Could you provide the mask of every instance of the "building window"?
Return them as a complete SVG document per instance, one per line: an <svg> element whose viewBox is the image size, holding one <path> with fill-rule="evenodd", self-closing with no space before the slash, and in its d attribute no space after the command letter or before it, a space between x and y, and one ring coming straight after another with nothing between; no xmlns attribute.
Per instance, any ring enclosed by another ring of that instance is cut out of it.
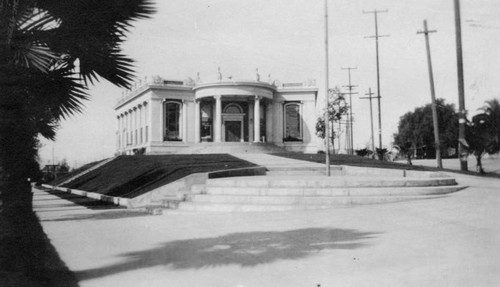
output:
<svg viewBox="0 0 500 287"><path fill-rule="evenodd" d="M201 107L201 124L200 137L203 142L210 141L212 141L212 131L213 121L212 112L213 106L211 102L202 102Z"/></svg>
<svg viewBox="0 0 500 287"><path fill-rule="evenodd" d="M284 105L285 114L284 112L284 122L285 134L284 141L302 141L302 134L301 111L301 103L288 103Z"/></svg>
<svg viewBox="0 0 500 287"><path fill-rule="evenodd" d="M226 114L242 114L242 108L237 104L232 103L230 104L229 104L225 107L224 112Z"/></svg>
<svg viewBox="0 0 500 287"><path fill-rule="evenodd" d="M181 107L181 104L177 102L168 102L164 104L165 116L165 126L164 141L181 141L180 134Z"/></svg>

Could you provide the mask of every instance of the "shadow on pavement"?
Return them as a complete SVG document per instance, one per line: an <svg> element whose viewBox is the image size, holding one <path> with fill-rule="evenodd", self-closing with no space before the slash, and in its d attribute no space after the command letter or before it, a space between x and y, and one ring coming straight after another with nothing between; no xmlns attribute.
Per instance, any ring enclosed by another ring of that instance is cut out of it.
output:
<svg viewBox="0 0 500 287"><path fill-rule="evenodd" d="M358 249L368 244L363 241L374 237L378 233L368 232L360 232L348 229L310 228L278 232L257 232L235 233L217 237L174 241L165 243L159 247L143 251L123 254L123 262L112 265L91 269L77 271L75 275L81 280L96 278L128 271L162 265L177 269L196 269L234 264L247 267L270 263L279 260L294 260L314 255L324 250L347 249Z"/></svg>
<svg viewBox="0 0 500 287"><path fill-rule="evenodd" d="M150 214L142 211L117 210L115 211L107 212L103 212L92 214L76 214L55 219L46 219L40 220L46 222L61 222L66 221L89 220L106 220L126 218L134 217L151 216Z"/></svg>

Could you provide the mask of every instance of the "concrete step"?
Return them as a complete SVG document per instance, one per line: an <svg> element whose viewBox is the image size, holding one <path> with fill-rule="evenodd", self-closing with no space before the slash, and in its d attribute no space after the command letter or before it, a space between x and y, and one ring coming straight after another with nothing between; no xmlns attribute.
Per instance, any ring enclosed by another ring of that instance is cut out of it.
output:
<svg viewBox="0 0 500 287"><path fill-rule="evenodd" d="M227 203L238 204L251 204L264 205L268 204L281 205L331 205L338 204L342 205L349 204L369 204L390 201L394 201L407 200L414 197L418 197L438 195L442 195L458 191L465 187L459 186L441 187L407 188L395 188L391 189L389 188L369 190L364 189L365 193L359 193L353 192L335 195L288 195L238 195L214 194L192 195L191 202Z"/></svg>
<svg viewBox="0 0 500 287"><path fill-rule="evenodd" d="M256 176L254 177L237 177L213 179L208 180L206 186L208 194L215 190L215 187L224 188L240 188L244 187L265 188L310 188L314 189L323 188L352 188L361 187L365 188L372 187L413 187L442 186L455 185L457 184L454 178L385 178L375 177L343 176L333 176L329 177L319 176L312 176L292 178L288 176Z"/></svg>
<svg viewBox="0 0 500 287"><path fill-rule="evenodd" d="M223 187L219 186L207 188L206 194L212 195L259 196L269 196L292 197L298 196L303 197L322 197L326 196L330 197L355 196L399 196L422 195L444 194L454 192L464 188L463 186L455 185L447 185L445 186L423 186L401 187L320 187L318 188L308 187Z"/></svg>
<svg viewBox="0 0 500 287"><path fill-rule="evenodd" d="M316 201L314 205L310 202L297 201L292 204L277 204L266 201L257 204L253 203L205 202L183 202L179 205L179 209L183 211L194 211L217 212L251 212L274 211L303 210L310 210L338 208L346 208L359 205L378 204L391 203L414 200L436 199L437 198L445 197L447 195L427 195L429 196L383 197L370 197L366 198L358 197L345 197L341 200L325 202L326 201Z"/></svg>

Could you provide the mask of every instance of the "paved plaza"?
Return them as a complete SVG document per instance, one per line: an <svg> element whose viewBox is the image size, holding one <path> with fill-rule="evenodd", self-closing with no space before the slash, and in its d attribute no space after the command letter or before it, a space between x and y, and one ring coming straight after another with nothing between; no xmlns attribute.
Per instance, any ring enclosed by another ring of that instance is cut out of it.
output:
<svg viewBox="0 0 500 287"><path fill-rule="evenodd" d="M201 213L171 210L160 216L155 216L118 208L112 209L87 204L83 206L73 203L86 200L70 197L71 201L50 193L35 190L34 205L43 227L62 259L76 275L82 286L229 286L279 286L316 287L319 283L322 287L339 286L498 286L500 279L500 179L486 178L450 174L468 188L443 198L396 203L339 208L327 210L245 213Z"/></svg>

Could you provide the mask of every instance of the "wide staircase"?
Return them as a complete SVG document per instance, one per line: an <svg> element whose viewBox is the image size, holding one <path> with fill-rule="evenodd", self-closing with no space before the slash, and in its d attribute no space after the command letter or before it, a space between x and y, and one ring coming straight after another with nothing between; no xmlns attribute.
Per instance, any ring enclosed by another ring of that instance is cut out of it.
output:
<svg viewBox="0 0 500 287"><path fill-rule="evenodd" d="M332 176L326 178L324 165L319 164L282 158L270 155L235 155L247 160L265 165L268 171L266 176L254 176L208 179L205 185L199 185L193 186L187 200L179 204L178 208L182 210L230 212L237 211L265 211L319 209L353 206L367 204L375 204L442 197L465 188L444 173L362 168L343 166L331 166Z"/></svg>
<svg viewBox="0 0 500 287"><path fill-rule="evenodd" d="M220 153L243 154L247 153L252 154L259 154L278 153L282 153L287 151L283 148L270 143L263 143L233 142L215 143L209 142L211 143L200 143L196 145L190 146L183 150L182 149L182 153L191 154L209 154Z"/></svg>

